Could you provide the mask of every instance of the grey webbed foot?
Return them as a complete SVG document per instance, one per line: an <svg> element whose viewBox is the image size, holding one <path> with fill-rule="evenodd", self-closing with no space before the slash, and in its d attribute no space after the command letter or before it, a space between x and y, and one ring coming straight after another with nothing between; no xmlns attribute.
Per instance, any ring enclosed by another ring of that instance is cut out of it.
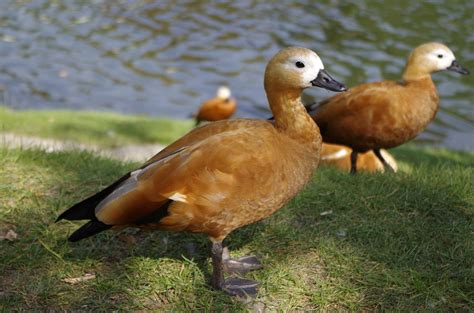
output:
<svg viewBox="0 0 474 313"><path fill-rule="evenodd" d="M260 284L259 282L253 280L237 278L235 277L231 277L226 279L222 285L221 288L223 291L233 296L244 297L249 296L253 298L257 296L257 289Z"/></svg>
<svg viewBox="0 0 474 313"><path fill-rule="evenodd" d="M227 249L222 247L222 241L218 242L213 242L211 251L213 270L211 281L211 285L216 289L221 290L233 296L244 297L255 297L257 293L257 288L260 284L256 281L235 277L230 277L224 280L224 271L227 271L235 273L244 273L254 269L261 268L262 266L255 256L232 259L229 257L229 253Z"/></svg>
<svg viewBox="0 0 474 313"><path fill-rule="evenodd" d="M263 267L261 263L256 256L245 256L237 258L230 258L227 248L223 248L223 259L224 271L227 273L231 273L244 274L250 271L260 269Z"/></svg>

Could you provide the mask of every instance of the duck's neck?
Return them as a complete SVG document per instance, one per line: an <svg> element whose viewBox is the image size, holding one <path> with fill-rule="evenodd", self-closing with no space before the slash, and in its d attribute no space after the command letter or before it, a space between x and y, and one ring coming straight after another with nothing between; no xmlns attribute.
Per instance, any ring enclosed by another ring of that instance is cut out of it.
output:
<svg viewBox="0 0 474 313"><path fill-rule="evenodd" d="M432 97L434 101L437 101L437 94L436 87L431 77L432 76L428 74L422 75L406 75L406 71L403 77L403 81L405 85L406 86L410 88L420 89L420 91L429 93L430 97Z"/></svg>
<svg viewBox="0 0 474 313"><path fill-rule="evenodd" d="M275 121L275 127L280 131L297 141L305 143L315 143L320 137L319 129L315 122L310 117L301 101L301 91L267 91L268 99Z"/></svg>
<svg viewBox="0 0 474 313"><path fill-rule="evenodd" d="M421 64L415 63L410 60L407 65L403 74L403 80L407 81L411 81L423 79L427 79L427 78L431 80L431 73Z"/></svg>

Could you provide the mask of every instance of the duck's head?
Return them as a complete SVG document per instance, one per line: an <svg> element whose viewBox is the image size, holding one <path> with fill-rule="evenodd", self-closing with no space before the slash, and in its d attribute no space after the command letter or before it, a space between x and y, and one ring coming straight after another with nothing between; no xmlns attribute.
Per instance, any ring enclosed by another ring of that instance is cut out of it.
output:
<svg viewBox="0 0 474 313"><path fill-rule="evenodd" d="M405 72L406 78L415 78L427 75L429 75L434 72L446 70L453 71L465 75L469 74L468 70L459 65L452 51L446 46L440 43L432 42L423 44L414 49L409 58Z"/></svg>
<svg viewBox="0 0 474 313"><path fill-rule="evenodd" d="M217 98L224 100L229 99L231 96L231 91L229 87L225 86L220 86L218 89L216 94Z"/></svg>
<svg viewBox="0 0 474 313"><path fill-rule="evenodd" d="M315 86L338 92L347 90L345 86L331 77L324 69L323 63L317 54L311 50L305 48L295 47L289 47L281 50L270 60L266 68L264 81L265 89L268 93L273 91L296 93L299 95L303 89L310 87Z"/></svg>

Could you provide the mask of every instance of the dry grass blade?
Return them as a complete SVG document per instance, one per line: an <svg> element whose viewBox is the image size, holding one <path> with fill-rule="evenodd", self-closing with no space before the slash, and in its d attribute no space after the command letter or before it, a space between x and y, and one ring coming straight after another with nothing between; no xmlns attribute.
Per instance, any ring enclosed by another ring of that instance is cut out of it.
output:
<svg viewBox="0 0 474 313"><path fill-rule="evenodd" d="M63 278L62 281L67 283L70 284L75 284L90 280L91 280L96 278L95 274L91 273L86 273L85 275L81 277L69 278Z"/></svg>

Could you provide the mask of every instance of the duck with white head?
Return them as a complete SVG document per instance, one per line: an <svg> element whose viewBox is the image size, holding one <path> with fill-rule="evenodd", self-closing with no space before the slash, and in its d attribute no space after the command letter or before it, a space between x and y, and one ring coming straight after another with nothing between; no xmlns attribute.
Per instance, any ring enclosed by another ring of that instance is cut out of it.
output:
<svg viewBox="0 0 474 313"><path fill-rule="evenodd" d="M236 112L237 108L237 103L236 99L231 96L231 91L229 87L225 86L220 86L217 91L215 97L207 100L202 103L199 109L196 113L192 115L195 119L195 127L202 123L200 122L207 121L216 121L228 119Z"/></svg>
<svg viewBox="0 0 474 313"><path fill-rule="evenodd" d="M225 256L222 243L229 233L238 228L265 218L280 208L299 192L309 180L318 164L321 145L321 139L318 128L307 113L300 99L303 89L314 86L342 92L346 88L330 77L324 70L322 62L316 53L305 48L290 47L282 50L271 59L266 69L264 82L270 106L275 116L275 123L261 120L244 119L228 120L211 123L196 128L170 145L139 168L127 174L105 189L75 205L60 215L58 219L77 220L86 219L90 221L77 230L68 238L72 242L88 237L115 226L125 226L176 231L200 232L208 235L212 243L211 253L213 269L211 285L232 295L255 294L259 283L250 280L233 277L225 279L224 272L243 272L261 267L259 261L253 256L234 259Z"/></svg>
<svg viewBox="0 0 474 313"><path fill-rule="evenodd" d="M439 107L439 100L436 88L431 77L431 73L448 70L465 75L469 74L468 70L459 65L452 51L446 46L439 43L433 42L423 44L414 49L410 55L404 72L402 81L387 81L367 83L351 88L346 93L337 95L322 102L311 115L320 128L324 142L348 146L352 149L351 158L351 174L357 173L357 154L372 150L387 169L395 171L381 154L380 150L398 146L416 137L434 119Z"/></svg>

